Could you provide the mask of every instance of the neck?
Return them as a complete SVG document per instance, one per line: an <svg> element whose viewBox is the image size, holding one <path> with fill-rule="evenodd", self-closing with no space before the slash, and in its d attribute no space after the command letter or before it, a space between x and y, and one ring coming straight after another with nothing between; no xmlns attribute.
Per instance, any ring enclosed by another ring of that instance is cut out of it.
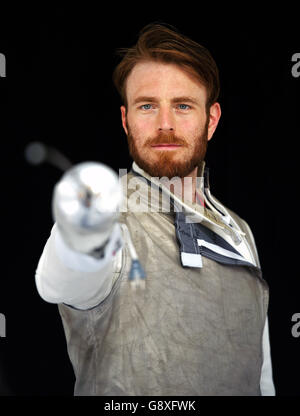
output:
<svg viewBox="0 0 300 416"><path fill-rule="evenodd" d="M197 177L198 167L196 167L190 174L183 178L181 178L182 193L182 197L183 201L190 203L196 203L196 195L197 181Z"/></svg>
<svg viewBox="0 0 300 416"><path fill-rule="evenodd" d="M166 187L169 191L175 195L184 202L189 204L193 204L197 203L204 206L204 184L203 179L205 162L204 161L196 167L187 176L180 178L173 178L170 180L165 177L160 178L159 182ZM135 170L143 176L148 174L145 172L134 162Z"/></svg>
<svg viewBox="0 0 300 416"><path fill-rule="evenodd" d="M199 203L203 206L203 189L202 182L203 178L201 178L202 174L201 169L199 170L196 166L195 169L186 176L181 178L173 178L169 186L170 191L175 195L180 198L183 202L191 204ZM197 176L199 171L200 177ZM161 183L164 183L163 179Z"/></svg>

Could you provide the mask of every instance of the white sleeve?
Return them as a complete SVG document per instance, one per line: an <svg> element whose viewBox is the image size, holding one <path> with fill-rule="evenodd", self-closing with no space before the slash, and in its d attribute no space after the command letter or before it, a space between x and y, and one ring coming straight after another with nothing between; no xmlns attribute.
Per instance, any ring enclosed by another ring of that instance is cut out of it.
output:
<svg viewBox="0 0 300 416"><path fill-rule="evenodd" d="M263 363L261 371L260 387L262 396L275 396L275 389L273 381L272 368L271 356L270 351L269 330L268 323L268 316L266 320L263 333L263 338L262 342L263 346Z"/></svg>
<svg viewBox="0 0 300 416"><path fill-rule="evenodd" d="M110 293L116 272L120 271L122 260L122 252L121 248L123 243L120 225L117 223L114 227L109 241L105 249L104 257L100 259L96 259L88 255L74 251L67 246L62 237L56 224L52 228L50 236L45 246L36 271L35 279L38 292L45 301L52 303L65 303L73 306L79 309L88 309L97 305Z"/></svg>

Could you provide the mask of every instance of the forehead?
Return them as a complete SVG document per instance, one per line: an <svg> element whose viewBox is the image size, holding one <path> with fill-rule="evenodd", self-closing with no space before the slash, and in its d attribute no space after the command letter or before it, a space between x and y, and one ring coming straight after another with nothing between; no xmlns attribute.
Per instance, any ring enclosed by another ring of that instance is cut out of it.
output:
<svg viewBox="0 0 300 416"><path fill-rule="evenodd" d="M129 103L139 95L148 96L156 96L159 98L173 98L177 96L182 96L189 95L202 102L206 100L206 87L198 80L175 64L160 63L151 61L146 62L141 62L135 65L128 77L126 87L127 98Z"/></svg>

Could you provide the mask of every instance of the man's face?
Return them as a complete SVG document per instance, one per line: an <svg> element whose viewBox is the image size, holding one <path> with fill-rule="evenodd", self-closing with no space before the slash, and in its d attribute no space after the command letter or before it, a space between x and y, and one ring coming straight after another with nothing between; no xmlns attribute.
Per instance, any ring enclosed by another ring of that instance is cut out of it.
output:
<svg viewBox="0 0 300 416"><path fill-rule="evenodd" d="M161 177L166 175L169 179L176 176L183 177L188 176L205 157L208 141L212 136L220 116L219 105L215 104L211 115L206 115L206 91L205 87L177 66L173 64L169 64L147 61L138 64L134 67L127 80L126 90L127 96L127 114L124 106L121 107L122 123L128 139L129 149L131 156L138 165L151 176Z"/></svg>

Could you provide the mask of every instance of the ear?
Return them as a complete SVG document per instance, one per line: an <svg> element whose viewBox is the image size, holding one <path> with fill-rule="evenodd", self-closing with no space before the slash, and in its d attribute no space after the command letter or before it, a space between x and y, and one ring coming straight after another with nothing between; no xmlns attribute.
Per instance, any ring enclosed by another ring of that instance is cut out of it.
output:
<svg viewBox="0 0 300 416"><path fill-rule="evenodd" d="M127 135L128 135L128 131L126 121L126 108L123 104L120 108L121 112L122 125L124 130L126 134Z"/></svg>
<svg viewBox="0 0 300 416"><path fill-rule="evenodd" d="M220 104L216 102L210 108L209 112L210 112L209 116L208 133L208 139L209 141L212 137L217 127L219 120L221 116L221 109Z"/></svg>

